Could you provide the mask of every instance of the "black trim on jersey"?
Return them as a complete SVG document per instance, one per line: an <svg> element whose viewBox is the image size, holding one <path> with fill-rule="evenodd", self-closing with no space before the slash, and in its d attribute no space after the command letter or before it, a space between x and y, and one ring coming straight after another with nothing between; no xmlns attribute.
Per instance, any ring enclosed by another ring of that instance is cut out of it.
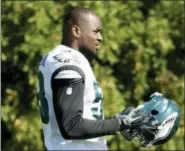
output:
<svg viewBox="0 0 185 151"><path fill-rule="evenodd" d="M52 79L53 101L54 110L61 135L66 139L86 139L98 137L108 135L114 135L118 131L120 126L119 125L118 119L93 120L86 119L82 117L83 113L84 103L83 104L84 84L84 78L78 79L54 79L54 77L60 72L58 71L57 71L53 74ZM57 70L74 70L84 77L83 72L77 67L66 66L65 68L63 67ZM67 95L68 88L72 90L72 94L68 93Z"/></svg>

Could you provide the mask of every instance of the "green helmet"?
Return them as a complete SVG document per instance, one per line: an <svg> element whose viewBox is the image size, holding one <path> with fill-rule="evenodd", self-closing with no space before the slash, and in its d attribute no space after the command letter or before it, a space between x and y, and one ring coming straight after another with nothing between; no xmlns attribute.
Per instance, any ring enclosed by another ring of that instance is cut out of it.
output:
<svg viewBox="0 0 185 151"><path fill-rule="evenodd" d="M180 117L179 110L177 106L174 101L166 98L161 94L157 92L155 92L155 93L151 95L148 101L142 105L138 106L139 111L144 113L147 115L145 121L148 124L143 124L139 129L138 133L140 139L142 143L140 144L143 146L160 145L165 143L170 140L172 136L174 136L179 126Z"/></svg>

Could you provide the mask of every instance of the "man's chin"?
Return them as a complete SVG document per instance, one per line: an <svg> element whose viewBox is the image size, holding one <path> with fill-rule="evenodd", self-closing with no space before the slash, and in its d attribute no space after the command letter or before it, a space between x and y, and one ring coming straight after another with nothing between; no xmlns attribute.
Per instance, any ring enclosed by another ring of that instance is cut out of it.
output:
<svg viewBox="0 0 185 151"><path fill-rule="evenodd" d="M95 54L97 54L97 53L99 49L96 49L92 52Z"/></svg>
<svg viewBox="0 0 185 151"><path fill-rule="evenodd" d="M101 49L100 48L100 45L96 45L95 48L97 50Z"/></svg>
<svg viewBox="0 0 185 151"><path fill-rule="evenodd" d="M96 58L97 53L97 49L92 50L86 49L82 49L80 50L85 57L89 59L87 60L91 60L95 58Z"/></svg>

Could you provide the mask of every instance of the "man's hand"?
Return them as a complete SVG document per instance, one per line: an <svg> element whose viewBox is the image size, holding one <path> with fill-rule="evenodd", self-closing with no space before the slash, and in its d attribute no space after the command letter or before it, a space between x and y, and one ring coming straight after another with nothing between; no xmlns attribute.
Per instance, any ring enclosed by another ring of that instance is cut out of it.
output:
<svg viewBox="0 0 185 151"><path fill-rule="evenodd" d="M146 116L142 113L138 112L138 109L137 108L129 107L127 108L120 113L121 114L116 115L116 119L117 117L120 121L120 130L122 130L134 128L134 126L136 126L141 123L141 120L142 122L144 116Z"/></svg>
<svg viewBox="0 0 185 151"><path fill-rule="evenodd" d="M115 117L119 119L120 123L120 131L123 136L128 140L132 140L135 136L136 134L134 130L136 128L140 125L141 125L142 121L145 116L145 114L139 112L138 109L139 108L128 107L119 114L115 116Z"/></svg>

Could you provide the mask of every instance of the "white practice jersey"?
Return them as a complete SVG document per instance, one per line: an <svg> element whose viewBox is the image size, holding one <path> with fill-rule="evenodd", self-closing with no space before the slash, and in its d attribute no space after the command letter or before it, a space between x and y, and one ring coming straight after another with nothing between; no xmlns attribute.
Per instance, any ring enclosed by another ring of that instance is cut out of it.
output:
<svg viewBox="0 0 185 151"><path fill-rule="evenodd" d="M105 137L101 137L89 139L79 140L65 140L61 134L59 128L56 118L53 105L53 96L51 82L52 77L55 72L55 78L82 78L81 74L75 70L72 70L72 68L76 68L81 70L84 75L83 77L85 82L83 83L85 84L83 100L84 102L83 118L88 119L95 120L100 119L104 119L103 110L103 95L94 75L90 65L87 59L78 51L63 45L58 45L43 58L40 64L39 69L38 79L39 79L38 85L38 89L39 107L40 107L43 126L44 138L45 144L48 150L107 150L107 147ZM60 72L60 68L66 69ZM67 93L71 93L69 88ZM70 69L67 67L72 67Z"/></svg>

